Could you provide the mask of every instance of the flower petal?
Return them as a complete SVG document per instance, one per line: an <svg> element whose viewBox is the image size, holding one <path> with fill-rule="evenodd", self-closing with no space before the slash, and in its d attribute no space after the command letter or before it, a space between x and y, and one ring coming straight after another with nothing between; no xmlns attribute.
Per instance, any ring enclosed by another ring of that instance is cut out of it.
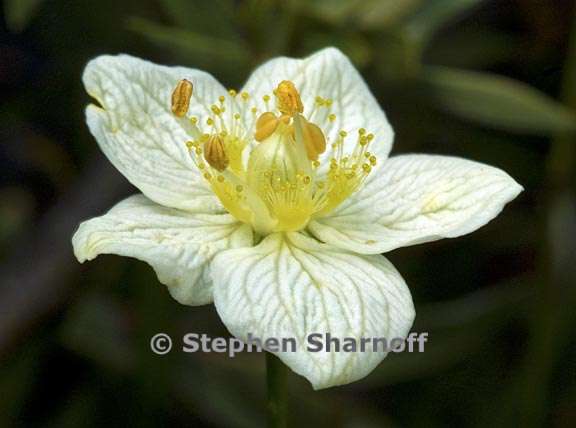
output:
<svg viewBox="0 0 576 428"><path fill-rule="evenodd" d="M216 212L222 209L217 199L209 190L193 162L185 144L190 138L179 121L170 113L171 93L180 79L186 78L194 83L194 91L189 114L202 117L208 114L209 107L225 90L213 77L202 71L180 67L165 67L126 55L101 56L89 62L84 72L83 79L87 92L98 101L100 107L89 105L86 112L88 126L106 155L118 170L149 198L162 205L193 211Z"/></svg>
<svg viewBox="0 0 576 428"><path fill-rule="evenodd" d="M160 282L167 285L172 296L182 304L199 305L210 303L212 299L212 284L209 270L212 258L218 251L252 245L253 241L251 229L246 225L241 224L230 215L194 214L160 206L141 195L134 195L119 203L106 214L81 223L72 240L75 255L80 262L93 259L100 254L114 254L133 257L148 263L154 268Z"/></svg>
<svg viewBox="0 0 576 428"><path fill-rule="evenodd" d="M294 338L297 342L296 352L274 352L290 368L308 379L316 389L349 383L362 378L371 372L387 354L383 351L349 352L311 352L306 338L313 333L328 334L340 340L349 337L358 339L364 337L406 338L414 318L414 309L409 290L398 272L384 257L356 255L318 242L299 233L269 235L256 247L225 251L216 256L212 266L215 305L220 316L232 334L246 341L250 335L264 341L269 338Z"/></svg>
<svg viewBox="0 0 576 428"><path fill-rule="evenodd" d="M304 107L304 115L320 127L324 131L329 142L335 142L341 129L351 134L346 140L345 152L351 152L355 144L358 129L364 128L375 136L369 149L382 161L387 157L392 147L393 131L384 113L361 76L346 56L336 48L326 48L304 59L281 57L270 60L256 69L250 77L243 89L251 95L260 113L268 110L262 98L266 94L271 96L276 86L283 80L289 80L293 82L300 93ZM320 107L312 117L309 116L314 109L316 96L334 101L330 108ZM335 114L336 119L331 122L328 118L328 114ZM329 149L324 156L328 156Z"/></svg>
<svg viewBox="0 0 576 428"><path fill-rule="evenodd" d="M346 249L365 254L377 254L401 247L440 239L460 236L476 230L497 216L506 204L513 199L522 191L522 187L504 171L487 165L454 157L427 155L404 155L391 158L385 162L379 173L354 195L326 217L311 222L308 227L316 237L325 242Z"/></svg>

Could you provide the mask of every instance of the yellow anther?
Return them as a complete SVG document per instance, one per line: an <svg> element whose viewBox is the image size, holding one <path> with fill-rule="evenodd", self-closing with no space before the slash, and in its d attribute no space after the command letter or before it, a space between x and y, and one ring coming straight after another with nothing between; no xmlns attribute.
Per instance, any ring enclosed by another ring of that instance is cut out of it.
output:
<svg viewBox="0 0 576 428"><path fill-rule="evenodd" d="M193 91L193 84L189 81L185 79L181 79L178 83L172 94L171 101L171 109L174 115L178 117L182 117L185 116L189 109L190 101Z"/></svg>
<svg viewBox="0 0 576 428"><path fill-rule="evenodd" d="M330 122L334 122L336 119L336 115L334 114L329 114L328 118Z"/></svg>
<svg viewBox="0 0 576 428"><path fill-rule="evenodd" d="M196 117L192 117L190 118L190 122L192 125L196 125L198 121L198 118Z"/></svg>
<svg viewBox="0 0 576 428"><path fill-rule="evenodd" d="M345 138L347 136L347 132L343 130L342 129L339 133L340 137Z"/></svg>
<svg viewBox="0 0 576 428"><path fill-rule="evenodd" d="M363 169L365 173L370 173L371 169L371 166L368 164L364 164L362 165L362 169Z"/></svg>
<svg viewBox="0 0 576 428"><path fill-rule="evenodd" d="M225 99L226 98L222 95L220 96L219 97L219 101L222 103L224 103Z"/></svg>
<svg viewBox="0 0 576 428"><path fill-rule="evenodd" d="M210 174L207 172L203 174L204 178L208 180L210 180L212 178L211 174Z"/></svg>
<svg viewBox="0 0 576 428"><path fill-rule="evenodd" d="M257 141L262 141L264 140L274 133L278 125L279 121L274 114L270 112L266 112L261 115L258 119L256 123L256 129L254 137Z"/></svg>
<svg viewBox="0 0 576 428"><path fill-rule="evenodd" d="M218 135L212 135L209 139L204 145L204 156L209 165L219 171L224 171L227 167L229 163L229 160L226 153L224 145L224 140Z"/></svg>
<svg viewBox="0 0 576 428"><path fill-rule="evenodd" d="M311 180L311 177L310 176L307 176L303 177L303 183L307 185L310 184Z"/></svg>
<svg viewBox="0 0 576 428"><path fill-rule="evenodd" d="M374 137L374 135L370 133L371 134L368 134L366 138L367 138L368 142L372 141Z"/></svg>
<svg viewBox="0 0 576 428"><path fill-rule="evenodd" d="M268 102L270 100L270 96L268 95L264 95L263 97L263 101L266 102Z"/></svg>
<svg viewBox="0 0 576 428"><path fill-rule="evenodd" d="M186 141L186 143L185 143L187 148L190 149L192 149L194 147L194 143L191 141Z"/></svg>
<svg viewBox="0 0 576 428"><path fill-rule="evenodd" d="M316 125L305 120L306 119L301 118L302 124L302 131L304 143L307 155L310 160L315 161L317 160L319 155L325 151L326 147L326 140L324 135L321 129Z"/></svg>
<svg viewBox="0 0 576 428"><path fill-rule="evenodd" d="M320 166L320 162L318 160L314 160L312 163L313 167L318 168Z"/></svg>
<svg viewBox="0 0 576 428"><path fill-rule="evenodd" d="M211 110L215 115L219 115L221 114L221 110L218 106L214 105L211 106Z"/></svg>
<svg viewBox="0 0 576 428"><path fill-rule="evenodd" d="M360 128L358 131L359 135L361 135L361 136L365 134L366 133L366 129L364 128Z"/></svg>
<svg viewBox="0 0 576 428"><path fill-rule="evenodd" d="M237 91L233 89L229 89L228 92L231 97L235 97L237 95Z"/></svg>
<svg viewBox="0 0 576 428"><path fill-rule="evenodd" d="M249 99L249 95L248 92L244 91L240 94L241 96L241 98L245 101L246 101Z"/></svg>
<svg viewBox="0 0 576 428"><path fill-rule="evenodd" d="M370 164L373 166L375 166L377 161L377 158L373 155L369 157Z"/></svg>
<svg viewBox="0 0 576 428"><path fill-rule="evenodd" d="M239 113L235 113L234 115L234 119L237 120L239 120L241 116L240 115Z"/></svg>
<svg viewBox="0 0 576 428"><path fill-rule="evenodd" d="M225 180L224 176L220 175L217 176L217 181L221 183L225 181Z"/></svg>
<svg viewBox="0 0 576 428"><path fill-rule="evenodd" d="M279 84L274 92L277 99L277 107L280 112L284 114L293 115L303 112L303 105L299 94L293 83L290 81L284 80Z"/></svg>
<svg viewBox="0 0 576 428"><path fill-rule="evenodd" d="M331 99L327 99L325 100L325 104L328 108L329 107L333 104L333 100Z"/></svg>
<svg viewBox="0 0 576 428"><path fill-rule="evenodd" d="M206 121L206 123L209 127L210 126L214 125L214 120L212 118L208 118Z"/></svg>
<svg viewBox="0 0 576 428"><path fill-rule="evenodd" d="M251 113L255 114L256 112L257 114L257 109L256 107L252 107L251 109Z"/></svg>
<svg viewBox="0 0 576 428"><path fill-rule="evenodd" d="M237 185L236 188L235 188L238 193L242 192L243 190L243 186L241 185Z"/></svg>

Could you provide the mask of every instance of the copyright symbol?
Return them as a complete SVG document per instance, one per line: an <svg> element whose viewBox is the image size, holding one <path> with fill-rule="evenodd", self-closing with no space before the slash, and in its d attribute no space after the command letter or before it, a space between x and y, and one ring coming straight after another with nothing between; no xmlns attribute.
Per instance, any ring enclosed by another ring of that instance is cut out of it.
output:
<svg viewBox="0 0 576 428"><path fill-rule="evenodd" d="M158 333L151 338L150 343L150 347L152 351L156 354L161 355L167 354L171 350L172 346L172 342L171 337L164 333Z"/></svg>

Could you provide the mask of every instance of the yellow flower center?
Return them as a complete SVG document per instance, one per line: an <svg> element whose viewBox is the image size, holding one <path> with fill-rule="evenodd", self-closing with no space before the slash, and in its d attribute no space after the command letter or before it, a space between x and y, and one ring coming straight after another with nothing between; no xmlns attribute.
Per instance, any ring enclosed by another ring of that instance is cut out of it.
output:
<svg viewBox="0 0 576 428"><path fill-rule="evenodd" d="M283 231L303 230L311 219L324 216L338 206L360 186L377 162L376 157L367 150L374 136L361 127L355 137L349 136L345 130L340 130L332 141L327 141L326 134L318 124L326 126L336 121L336 116L329 112L333 101L317 96L309 116L305 117L301 97L292 81L282 81L273 92L276 102L275 108L270 103L271 95L263 95L265 111L259 111L248 93L230 90L228 96L221 96L210 108L210 112L201 122L195 117L186 117L192 95L192 83L182 80L176 87L172 96L172 111L192 137L186 144L198 168L226 209L240 221L250 224L261 234ZM345 153L346 141L355 138L355 145L351 152Z"/></svg>

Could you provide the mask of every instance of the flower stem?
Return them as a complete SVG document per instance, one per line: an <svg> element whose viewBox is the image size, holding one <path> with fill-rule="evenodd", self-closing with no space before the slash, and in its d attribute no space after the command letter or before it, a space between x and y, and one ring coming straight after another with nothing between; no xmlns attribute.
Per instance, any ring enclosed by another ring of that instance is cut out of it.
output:
<svg viewBox="0 0 576 428"><path fill-rule="evenodd" d="M266 352L267 393L267 416L269 428L287 428L287 367L276 357L272 353Z"/></svg>

